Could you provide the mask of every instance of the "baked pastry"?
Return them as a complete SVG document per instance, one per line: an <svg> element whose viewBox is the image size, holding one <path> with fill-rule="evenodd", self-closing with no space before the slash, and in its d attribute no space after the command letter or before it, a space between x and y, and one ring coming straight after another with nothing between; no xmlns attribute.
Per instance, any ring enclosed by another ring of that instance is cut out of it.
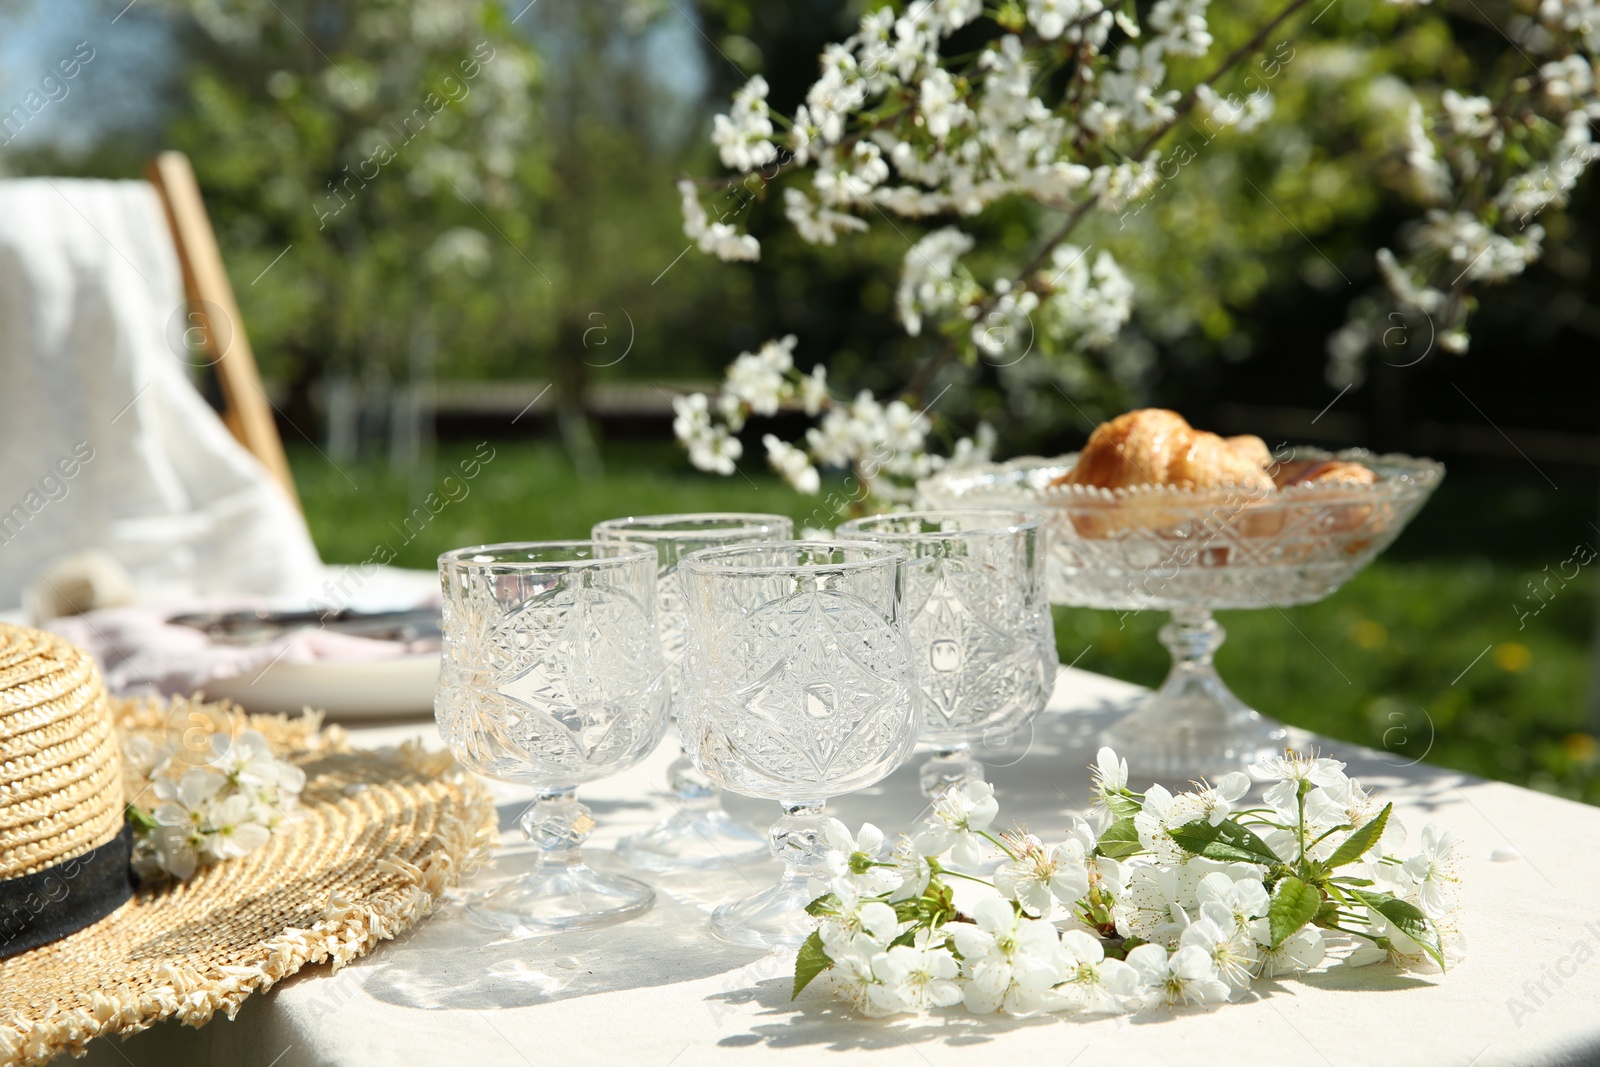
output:
<svg viewBox="0 0 1600 1067"><path fill-rule="evenodd" d="M1324 485L1341 484L1374 485L1378 478L1370 468L1358 463L1339 460L1290 460L1278 465L1273 474L1273 480L1277 488L1284 489L1290 486L1315 484Z"/></svg>
<svg viewBox="0 0 1600 1067"><path fill-rule="evenodd" d="M1233 487L1264 493L1275 488L1266 468L1272 459L1262 439L1252 436L1225 438L1192 428L1180 414L1162 409L1142 409L1122 415L1096 428L1072 469L1052 483L1116 489L1143 486L1164 486L1182 489Z"/></svg>
<svg viewBox="0 0 1600 1067"><path fill-rule="evenodd" d="M1073 468L1051 483L1118 490L1158 487L1196 491L1215 490L1205 497L1202 511L1162 493L1126 493L1109 500L1084 499L1071 509L1073 527L1082 538L1106 538L1124 530L1143 529L1206 543L1205 566L1227 564L1233 552L1225 542L1215 542L1217 529L1227 525L1245 538L1274 538L1291 525L1305 525L1307 534L1285 552L1314 552L1319 539L1352 533L1365 525L1387 526L1383 511L1345 490L1377 484L1377 473L1360 463L1334 459L1307 459L1276 462L1262 439L1249 435L1224 438L1192 427L1177 413L1162 409L1143 409L1124 414L1095 428ZM1278 506L1278 490L1298 487L1293 506ZM1367 541L1353 541L1346 551L1359 551Z"/></svg>

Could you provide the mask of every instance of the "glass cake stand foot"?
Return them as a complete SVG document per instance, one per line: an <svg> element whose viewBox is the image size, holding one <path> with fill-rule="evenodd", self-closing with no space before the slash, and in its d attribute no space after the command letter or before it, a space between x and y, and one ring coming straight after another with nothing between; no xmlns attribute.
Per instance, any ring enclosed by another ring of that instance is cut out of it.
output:
<svg viewBox="0 0 1600 1067"><path fill-rule="evenodd" d="M1256 712L1231 692L1214 669L1213 656L1226 634L1208 610L1175 610L1158 635L1173 657L1172 669L1160 688L1145 698L1133 711L1101 734L1100 742L1113 748L1140 776L1182 781L1217 776L1245 767L1264 755L1281 754L1287 737L1285 726Z"/></svg>

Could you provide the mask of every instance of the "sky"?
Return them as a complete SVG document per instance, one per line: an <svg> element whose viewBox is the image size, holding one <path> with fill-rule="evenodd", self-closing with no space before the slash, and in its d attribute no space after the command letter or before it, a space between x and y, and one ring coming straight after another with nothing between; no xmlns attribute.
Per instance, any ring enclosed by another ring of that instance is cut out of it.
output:
<svg viewBox="0 0 1600 1067"><path fill-rule="evenodd" d="M150 73L170 70L175 55L159 21L137 15L137 6L127 11L96 0L0 0L0 113L8 112L50 75L60 76L57 63L78 53L92 56L74 78L63 80L64 96L60 87L16 137L18 146L54 142L69 151L85 149L103 132L131 124L147 124L159 116L161 78Z"/></svg>

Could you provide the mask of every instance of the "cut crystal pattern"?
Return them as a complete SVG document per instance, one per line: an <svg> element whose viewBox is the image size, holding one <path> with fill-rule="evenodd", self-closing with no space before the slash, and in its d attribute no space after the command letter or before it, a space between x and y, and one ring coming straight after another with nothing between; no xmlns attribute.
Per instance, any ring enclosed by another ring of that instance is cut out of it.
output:
<svg viewBox="0 0 1600 1067"><path fill-rule="evenodd" d="M717 765L723 781L758 780L766 784L760 795L824 796L854 788L854 779L882 777L885 758L894 758L914 721L906 645L903 634L870 604L849 593L813 588L778 599L708 635L691 691L696 710L688 729L706 739L700 754Z"/></svg>
<svg viewBox="0 0 1600 1067"><path fill-rule="evenodd" d="M654 744L668 697L655 633L646 607L623 591L578 584L563 585L505 607L484 586L446 605L445 654L436 704L447 741L466 752L477 769L494 777L571 785L602 776Z"/></svg>

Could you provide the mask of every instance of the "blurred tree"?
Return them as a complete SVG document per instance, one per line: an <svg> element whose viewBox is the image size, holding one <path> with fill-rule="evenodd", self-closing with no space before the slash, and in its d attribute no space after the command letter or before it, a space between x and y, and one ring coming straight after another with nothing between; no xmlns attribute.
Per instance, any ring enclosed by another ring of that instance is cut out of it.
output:
<svg viewBox="0 0 1600 1067"><path fill-rule="evenodd" d="M537 339L548 303L527 250L531 234L519 207L518 167L533 136L533 97L540 65L496 2L457 0L422 5L368 0L286 0L280 5L173 0L189 17L178 29L191 60L189 109L172 124L171 140L193 158L267 375L293 382L302 411L312 382L327 379L331 444L348 455L359 425L361 388L387 399L391 383L426 379L438 344L453 364L482 367L506 363L515 343Z"/></svg>
<svg viewBox="0 0 1600 1067"><path fill-rule="evenodd" d="M650 59L662 47L660 22L622 0L509 8L479 0L437 0L420 6L388 0L289 0L279 5L173 0L187 16L181 31L192 62L189 109L172 124L172 140L193 156L268 376L292 381L304 411L312 384L325 380L332 442L347 454L358 432L363 395L390 396L393 382L424 388L433 376L542 375L553 381L562 431L575 461L592 470L596 453L582 413L590 376L662 373L683 342L674 327L742 286L699 262L674 265L672 287L650 286L682 250L670 177L680 169L683 146L696 140L697 88ZM404 427L417 399L401 389L393 423Z"/></svg>

